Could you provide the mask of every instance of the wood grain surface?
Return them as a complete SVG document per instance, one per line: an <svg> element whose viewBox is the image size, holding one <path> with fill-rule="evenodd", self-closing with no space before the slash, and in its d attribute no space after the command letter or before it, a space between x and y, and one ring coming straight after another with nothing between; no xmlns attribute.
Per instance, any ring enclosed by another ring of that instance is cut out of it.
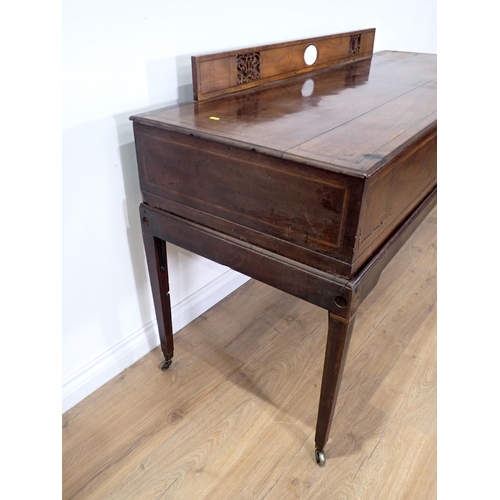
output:
<svg viewBox="0 0 500 500"><path fill-rule="evenodd" d="M144 203L284 257L345 278L352 278L436 186L437 144L436 85L436 55L382 51L371 58L334 66L210 100L151 111L133 117L140 185Z"/></svg>
<svg viewBox="0 0 500 500"><path fill-rule="evenodd" d="M348 61L353 61L371 56L373 52L375 29L366 29L351 32L247 48L192 57L193 90L194 98L199 101L235 92L306 73ZM312 45L316 48L316 58L307 63L304 56L305 50Z"/></svg>
<svg viewBox="0 0 500 500"><path fill-rule="evenodd" d="M150 125L228 145L261 152L300 163L364 178L382 167L385 156L410 142L428 127L436 127L437 119L436 91L437 73L437 55L406 52L383 51L375 53L372 58L327 68L208 101L192 102L152 111L131 117L134 122Z"/></svg>
<svg viewBox="0 0 500 500"><path fill-rule="evenodd" d="M377 286L359 308L343 376L324 469L315 464L313 439L321 377L327 327L327 311L252 280L175 335L176 353L172 367L165 373L157 368L163 356L157 348L63 415L63 499L265 499L347 499L428 500L436 497L436 213L434 209L384 271Z"/></svg>

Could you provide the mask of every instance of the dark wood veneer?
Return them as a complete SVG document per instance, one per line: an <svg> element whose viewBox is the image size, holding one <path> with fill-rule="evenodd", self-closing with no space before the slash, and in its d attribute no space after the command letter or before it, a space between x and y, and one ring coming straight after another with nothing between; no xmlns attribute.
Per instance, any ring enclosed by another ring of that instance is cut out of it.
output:
<svg viewBox="0 0 500 500"><path fill-rule="evenodd" d="M436 112L436 57L428 54L384 52L371 55L374 29L313 39L319 51L318 64L307 68L299 59L311 39L193 58L195 92L200 101L133 116L140 182L144 202L140 208L144 240L166 368L174 357L165 241L173 243L329 310L329 328L315 442L318 464L324 465L324 447L327 441L348 346L358 306L376 284L381 272L436 202L437 123Z"/></svg>

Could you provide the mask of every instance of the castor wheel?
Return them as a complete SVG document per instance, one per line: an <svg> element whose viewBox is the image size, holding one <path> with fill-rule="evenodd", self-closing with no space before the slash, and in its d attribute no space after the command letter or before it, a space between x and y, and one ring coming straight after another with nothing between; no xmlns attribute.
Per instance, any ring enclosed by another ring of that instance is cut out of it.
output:
<svg viewBox="0 0 500 500"><path fill-rule="evenodd" d="M160 365L160 369L163 371L166 371L170 366L172 363L172 359L167 360L166 358L165 361L164 359Z"/></svg>
<svg viewBox="0 0 500 500"><path fill-rule="evenodd" d="M315 452L316 461L318 465L322 467L326 465L326 457L324 452L325 451L316 449Z"/></svg>

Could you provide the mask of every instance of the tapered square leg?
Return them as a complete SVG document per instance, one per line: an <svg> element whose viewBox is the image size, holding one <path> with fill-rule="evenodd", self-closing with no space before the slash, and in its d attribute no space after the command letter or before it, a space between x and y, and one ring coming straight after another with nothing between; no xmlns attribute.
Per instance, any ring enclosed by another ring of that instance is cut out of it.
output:
<svg viewBox="0 0 500 500"><path fill-rule="evenodd" d="M328 325L328 332L320 399L315 439L316 455L316 461L321 466L325 465L325 458L324 447L328 439L337 399L349 344L354 324L355 317L351 316L349 319L343 318L329 312Z"/></svg>
<svg viewBox="0 0 500 500"><path fill-rule="evenodd" d="M154 236L150 229L151 221L145 217L142 217L143 238L149 273L160 339L161 349L165 357L165 360L160 367L165 370L170 366L173 356L173 337L171 309L167 262L166 242Z"/></svg>

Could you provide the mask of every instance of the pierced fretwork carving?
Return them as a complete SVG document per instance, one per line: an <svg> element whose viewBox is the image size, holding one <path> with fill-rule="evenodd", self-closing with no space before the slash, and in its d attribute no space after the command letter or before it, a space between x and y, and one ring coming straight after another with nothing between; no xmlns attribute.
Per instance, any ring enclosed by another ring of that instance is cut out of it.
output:
<svg viewBox="0 0 500 500"><path fill-rule="evenodd" d="M360 50L361 34L356 34L358 35L352 35L350 36L349 55L354 55L358 54Z"/></svg>
<svg viewBox="0 0 500 500"><path fill-rule="evenodd" d="M238 85L247 83L258 80L260 77L260 52L249 52L251 53L239 54L237 56L237 83Z"/></svg>

